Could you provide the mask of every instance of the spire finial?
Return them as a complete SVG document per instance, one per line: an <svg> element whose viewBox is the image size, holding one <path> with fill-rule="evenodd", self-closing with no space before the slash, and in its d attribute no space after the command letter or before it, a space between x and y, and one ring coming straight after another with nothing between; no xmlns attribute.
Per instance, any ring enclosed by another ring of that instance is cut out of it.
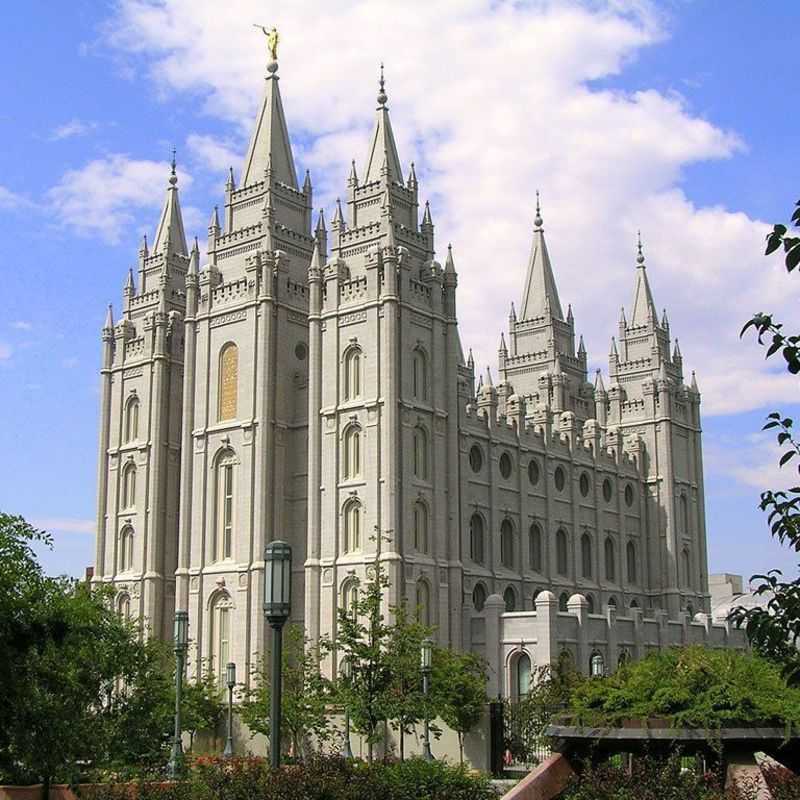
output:
<svg viewBox="0 0 800 800"><path fill-rule="evenodd" d="M169 179L169 183L173 186L177 184L176 165L176 149L174 146L172 149L171 170Z"/></svg>
<svg viewBox="0 0 800 800"><path fill-rule="evenodd" d="M641 232L640 229L637 233L637 249L638 253L636 258L637 264L641 266L644 265L645 259L643 252L643 247L641 237Z"/></svg>
<svg viewBox="0 0 800 800"><path fill-rule="evenodd" d="M534 221L535 229L542 229L543 221L541 216L540 199L540 195L539 190L536 190L536 213Z"/></svg>
<svg viewBox="0 0 800 800"><path fill-rule="evenodd" d="M388 98L385 89L384 66L383 62L381 62L380 66L379 93L377 99L379 106L385 106Z"/></svg>

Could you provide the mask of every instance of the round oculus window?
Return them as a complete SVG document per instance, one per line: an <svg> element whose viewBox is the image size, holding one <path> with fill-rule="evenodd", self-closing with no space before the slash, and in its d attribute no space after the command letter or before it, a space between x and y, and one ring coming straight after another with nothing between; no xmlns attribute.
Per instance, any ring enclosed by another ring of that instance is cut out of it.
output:
<svg viewBox="0 0 800 800"><path fill-rule="evenodd" d="M634 500L634 492L633 488L631 484L627 484L624 493L626 505L630 508L633 504Z"/></svg>
<svg viewBox="0 0 800 800"><path fill-rule="evenodd" d="M587 497L589 493L590 489L590 482L589 478L588 473L585 472L581 474L579 481L580 492L583 497Z"/></svg>
<svg viewBox="0 0 800 800"><path fill-rule="evenodd" d="M559 466L556 469L554 475L554 480L555 486L558 491L563 491L565 484L565 474L563 468Z"/></svg>
<svg viewBox="0 0 800 800"><path fill-rule="evenodd" d="M535 458L530 460L528 467L528 474L531 485L536 485L539 481L540 475L540 471L538 463Z"/></svg>
<svg viewBox="0 0 800 800"><path fill-rule="evenodd" d="M499 466L500 472L503 478L509 478L511 474L512 470L512 464L511 459L508 453L503 453L500 458L499 462Z"/></svg>
<svg viewBox="0 0 800 800"><path fill-rule="evenodd" d="M610 502L613 495L613 491L611 482L609 479L605 479L603 483L603 496L606 502Z"/></svg>
<svg viewBox="0 0 800 800"><path fill-rule="evenodd" d="M295 348L295 355L298 360L305 360L307 354L307 350L306 345L302 342L298 342Z"/></svg>

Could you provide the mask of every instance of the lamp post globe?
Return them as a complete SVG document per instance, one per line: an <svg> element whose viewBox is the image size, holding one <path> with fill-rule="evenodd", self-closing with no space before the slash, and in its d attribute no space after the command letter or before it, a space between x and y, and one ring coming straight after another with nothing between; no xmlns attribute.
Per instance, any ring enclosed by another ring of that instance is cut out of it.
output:
<svg viewBox="0 0 800 800"><path fill-rule="evenodd" d="M188 628L189 624L188 611L178 609L175 613L174 624L174 650L176 658L174 729L173 742L170 760L168 766L168 773L171 779L178 779L183 776L184 766L184 761L181 736L182 732L181 717L182 684L186 653L188 649Z"/></svg>
<svg viewBox="0 0 800 800"><path fill-rule="evenodd" d="M423 758L427 761L431 761L435 760L430 747L430 728L428 712L428 698L430 687L430 679L432 671L433 641L427 636L421 643L420 661L423 680L423 691L425 702L425 710L423 734Z"/></svg>
<svg viewBox="0 0 800 800"><path fill-rule="evenodd" d="M225 749L222 755L228 759L234 755L232 730L233 710L233 692L236 682L236 666L234 662L228 662L226 669L226 682L228 690L227 736Z"/></svg>
<svg viewBox="0 0 800 800"><path fill-rule="evenodd" d="M271 676L270 751L270 761L272 769L277 769L280 764L281 742L281 701L282 629L291 614L291 584L292 550L289 544L280 540L274 540L266 546L264 556L265 565L263 609L265 617L273 632L271 668Z"/></svg>

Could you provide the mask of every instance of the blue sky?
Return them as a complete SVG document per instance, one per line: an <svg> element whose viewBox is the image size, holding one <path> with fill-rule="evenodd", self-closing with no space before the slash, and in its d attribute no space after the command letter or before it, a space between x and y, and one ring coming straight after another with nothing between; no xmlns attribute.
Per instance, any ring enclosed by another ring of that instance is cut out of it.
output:
<svg viewBox="0 0 800 800"><path fill-rule="evenodd" d="M800 281L760 255L765 223L783 220L800 194L800 171L785 109L794 101L792 31L800 30L800 7L787 0L775 0L768 10L752 2L579 3L431 3L394 19L391 5L342 3L333 14L310 3L276 4L239 0L220 19L218 4L204 1L27 2L4 14L0 61L8 78L0 87L0 208L6 231L0 242L3 300L0 315L0 428L8 454L0 466L0 510L22 514L52 529L56 548L42 557L49 571L79 574L93 559L100 328L108 301L119 307L122 285L143 231L153 232L166 183L169 149L177 147L186 228L203 240L210 209L221 197L227 163L238 168L263 76L263 43L250 26L253 21L275 22L282 31L281 86L299 168L311 167L319 204L330 209L352 158L363 159L374 106L375 65L385 59L392 116L403 164L415 159L424 190L431 199L441 247L452 238L459 273L462 338L492 368L508 305L522 290L534 189L541 188L548 239L563 303L572 302L593 363L603 369L621 303L629 306L633 285L634 230L642 228L656 303L667 308L688 369L696 369L703 398L710 570L749 574L773 567L796 571L793 554L771 541L757 505L759 489L780 479L769 439L758 434L764 415L775 407L796 413L796 382L765 366L757 346L736 341L743 320L756 310L776 310L792 328ZM344 29L360 47L339 47Z"/></svg>

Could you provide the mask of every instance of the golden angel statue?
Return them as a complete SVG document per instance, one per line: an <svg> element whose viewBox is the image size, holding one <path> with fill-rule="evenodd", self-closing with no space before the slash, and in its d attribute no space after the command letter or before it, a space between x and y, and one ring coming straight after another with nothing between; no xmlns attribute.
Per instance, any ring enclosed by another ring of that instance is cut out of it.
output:
<svg viewBox="0 0 800 800"><path fill-rule="evenodd" d="M269 31L265 26L254 24L254 26L261 30L267 38L267 47L272 61L277 61L277 49L280 39L278 32L274 25Z"/></svg>

